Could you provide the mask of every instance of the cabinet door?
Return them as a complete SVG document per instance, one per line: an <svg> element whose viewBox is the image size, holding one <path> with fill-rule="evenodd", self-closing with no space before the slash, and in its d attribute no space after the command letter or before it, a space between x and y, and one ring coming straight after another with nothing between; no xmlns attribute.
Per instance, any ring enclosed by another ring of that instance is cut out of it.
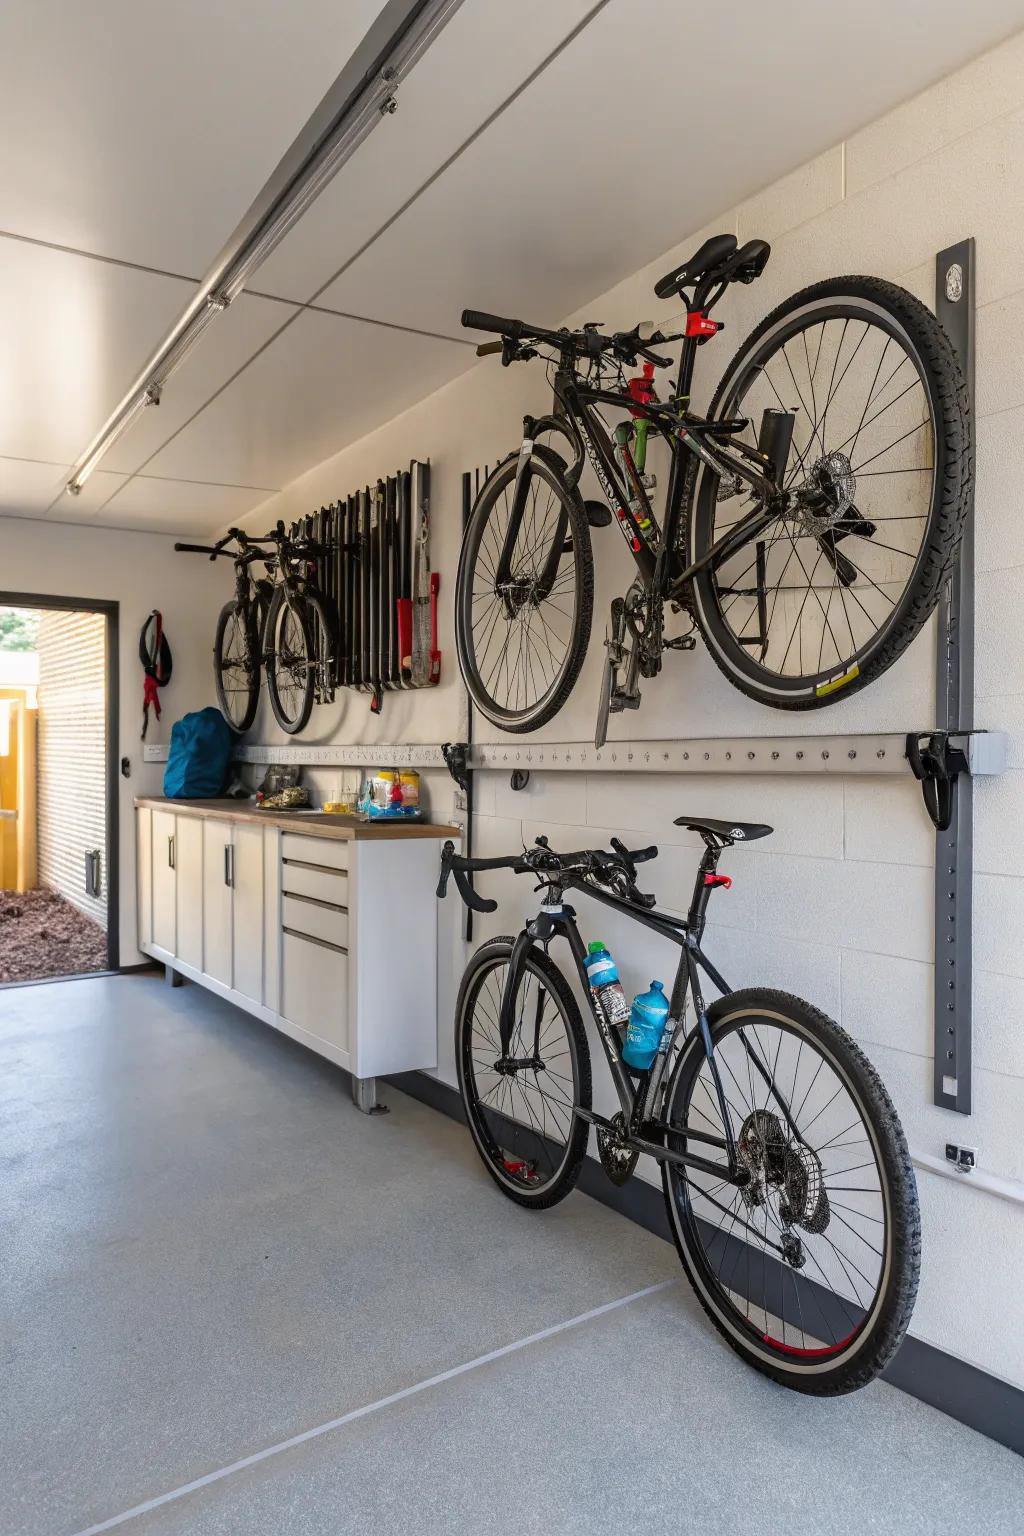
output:
<svg viewBox="0 0 1024 1536"><path fill-rule="evenodd" d="M176 818L173 813L154 810L152 814L152 936L154 945L173 955L176 951L176 891L175 848Z"/></svg>
<svg viewBox="0 0 1024 1536"><path fill-rule="evenodd" d="M286 930L283 936L282 987L282 1011L286 1019L344 1052L349 1051L348 1006L348 955L339 948L309 936Z"/></svg>
<svg viewBox="0 0 1024 1536"><path fill-rule="evenodd" d="M152 811L147 807L138 807L136 813L137 926L137 942L141 949L153 943L152 916Z"/></svg>
<svg viewBox="0 0 1024 1536"><path fill-rule="evenodd" d="M232 986L232 891L229 883L232 840L232 824L207 818L203 824L203 970L206 975L228 987Z"/></svg>
<svg viewBox="0 0 1024 1536"><path fill-rule="evenodd" d="M179 815L176 819L175 841L177 936L176 956L186 963L201 971L203 962L203 822L197 817Z"/></svg>
<svg viewBox="0 0 1024 1536"><path fill-rule="evenodd" d="M262 1002L264 874L263 844L264 832L263 827L236 823L233 828L233 918L234 989L256 1002Z"/></svg>

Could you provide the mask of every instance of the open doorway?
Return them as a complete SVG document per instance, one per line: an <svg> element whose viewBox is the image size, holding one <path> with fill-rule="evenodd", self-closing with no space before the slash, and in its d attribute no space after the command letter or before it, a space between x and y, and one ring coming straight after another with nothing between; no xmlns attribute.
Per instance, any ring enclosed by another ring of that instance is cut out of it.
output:
<svg viewBox="0 0 1024 1536"><path fill-rule="evenodd" d="M0 985L110 971L118 965L118 918L116 742L117 604L0 593Z"/></svg>

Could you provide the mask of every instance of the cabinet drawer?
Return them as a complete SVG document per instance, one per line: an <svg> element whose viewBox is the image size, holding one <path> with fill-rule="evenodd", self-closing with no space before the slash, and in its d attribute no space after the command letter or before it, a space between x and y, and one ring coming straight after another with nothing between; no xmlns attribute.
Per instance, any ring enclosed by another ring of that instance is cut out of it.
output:
<svg viewBox="0 0 1024 1536"><path fill-rule="evenodd" d="M348 1052L348 957L339 950L304 936L287 932L283 936L282 965L282 1011L286 1019L344 1051Z"/></svg>
<svg viewBox="0 0 1024 1536"><path fill-rule="evenodd" d="M310 897L342 907L348 907L348 879L345 871L328 870L292 862L287 862L282 865L281 884L284 893Z"/></svg>
<svg viewBox="0 0 1024 1536"><path fill-rule="evenodd" d="M281 853L284 860L293 860L344 871L349 867L349 848L346 840L289 833L283 833L281 837Z"/></svg>
<svg viewBox="0 0 1024 1536"><path fill-rule="evenodd" d="M287 929L348 949L348 912L315 900L284 893L282 900L282 926Z"/></svg>

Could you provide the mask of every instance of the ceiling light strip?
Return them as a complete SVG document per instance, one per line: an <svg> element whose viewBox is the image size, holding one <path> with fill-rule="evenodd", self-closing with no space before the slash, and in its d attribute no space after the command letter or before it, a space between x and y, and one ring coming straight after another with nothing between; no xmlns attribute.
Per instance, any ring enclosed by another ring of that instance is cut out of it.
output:
<svg viewBox="0 0 1024 1536"><path fill-rule="evenodd" d="M119 405L74 465L66 489L75 495L107 451L148 406L158 404L163 386L213 320L243 291L249 280L379 122L396 110L396 90L460 6L463 0L389 0L335 82L251 206L178 321L158 347Z"/></svg>

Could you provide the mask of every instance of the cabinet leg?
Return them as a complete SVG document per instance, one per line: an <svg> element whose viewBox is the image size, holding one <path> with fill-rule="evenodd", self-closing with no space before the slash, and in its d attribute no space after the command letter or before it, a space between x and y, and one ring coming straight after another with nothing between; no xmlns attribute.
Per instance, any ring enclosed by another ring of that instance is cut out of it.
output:
<svg viewBox="0 0 1024 1536"><path fill-rule="evenodd" d="M165 964L164 971L164 977L165 983L171 987L180 987L183 983L183 978L172 966Z"/></svg>
<svg viewBox="0 0 1024 1536"><path fill-rule="evenodd" d="M352 1098L356 1107L365 1114L380 1114L388 1112L388 1107L378 1102L377 1095L377 1079L373 1077L361 1079L352 1076L351 1081Z"/></svg>

